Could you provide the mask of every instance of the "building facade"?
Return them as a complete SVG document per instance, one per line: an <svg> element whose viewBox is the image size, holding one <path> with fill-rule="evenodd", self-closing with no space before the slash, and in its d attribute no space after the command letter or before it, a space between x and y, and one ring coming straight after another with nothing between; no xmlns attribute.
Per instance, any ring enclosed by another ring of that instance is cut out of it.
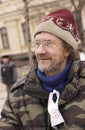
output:
<svg viewBox="0 0 85 130"><path fill-rule="evenodd" d="M21 0L9 0L7 1L1 2L0 5L0 53L1 57L3 55L12 55L12 56L21 54L22 53L26 53L27 51L27 45L24 39L23 31L25 31L24 28L24 24L25 20L23 14L23 1L22 4L20 4Z"/></svg>

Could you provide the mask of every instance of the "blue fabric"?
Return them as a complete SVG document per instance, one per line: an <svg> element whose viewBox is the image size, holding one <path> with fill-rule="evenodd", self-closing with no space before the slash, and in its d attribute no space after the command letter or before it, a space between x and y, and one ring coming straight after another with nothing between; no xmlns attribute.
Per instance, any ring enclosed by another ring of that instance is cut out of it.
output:
<svg viewBox="0 0 85 130"><path fill-rule="evenodd" d="M64 85L68 79L68 76L71 65L71 61L69 61L63 71L62 71L56 75L52 76L47 76L42 72L38 69L37 70L37 74L41 82L44 89L50 92L54 91L52 90L54 89L60 92L60 94L61 94L64 88Z"/></svg>

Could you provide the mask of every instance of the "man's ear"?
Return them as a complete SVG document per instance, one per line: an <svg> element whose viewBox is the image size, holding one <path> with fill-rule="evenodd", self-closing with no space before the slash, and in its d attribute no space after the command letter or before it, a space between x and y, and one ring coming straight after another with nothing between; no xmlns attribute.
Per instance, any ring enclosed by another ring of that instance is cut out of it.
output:
<svg viewBox="0 0 85 130"><path fill-rule="evenodd" d="M67 49L65 49L65 55L67 58L70 54L70 51Z"/></svg>

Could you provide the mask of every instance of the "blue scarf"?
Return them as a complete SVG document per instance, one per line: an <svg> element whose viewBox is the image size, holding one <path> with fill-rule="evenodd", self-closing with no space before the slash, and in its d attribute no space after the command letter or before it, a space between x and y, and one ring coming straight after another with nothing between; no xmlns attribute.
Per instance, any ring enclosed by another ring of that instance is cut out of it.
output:
<svg viewBox="0 0 85 130"><path fill-rule="evenodd" d="M42 87L46 90L50 92L54 91L52 90L54 89L60 92L60 94L61 94L64 88L64 85L68 79L68 76L71 65L71 61L69 61L66 66L63 70L64 71L62 71L56 75L52 76L47 76L42 72L38 69L37 68L37 73L38 77L40 80L42 84Z"/></svg>

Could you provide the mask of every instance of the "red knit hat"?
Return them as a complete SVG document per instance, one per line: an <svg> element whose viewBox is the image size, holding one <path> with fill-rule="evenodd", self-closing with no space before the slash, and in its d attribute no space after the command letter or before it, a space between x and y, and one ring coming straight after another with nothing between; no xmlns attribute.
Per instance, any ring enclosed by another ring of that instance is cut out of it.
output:
<svg viewBox="0 0 85 130"><path fill-rule="evenodd" d="M55 35L59 37L65 41L75 49L79 48L78 47L78 41L79 37L77 28L76 23L74 19L74 16L73 15L69 10L65 9L59 9L61 10L57 10L53 12L52 12L43 18L40 22L36 27L34 33L34 37L37 33L42 32L48 32Z"/></svg>

